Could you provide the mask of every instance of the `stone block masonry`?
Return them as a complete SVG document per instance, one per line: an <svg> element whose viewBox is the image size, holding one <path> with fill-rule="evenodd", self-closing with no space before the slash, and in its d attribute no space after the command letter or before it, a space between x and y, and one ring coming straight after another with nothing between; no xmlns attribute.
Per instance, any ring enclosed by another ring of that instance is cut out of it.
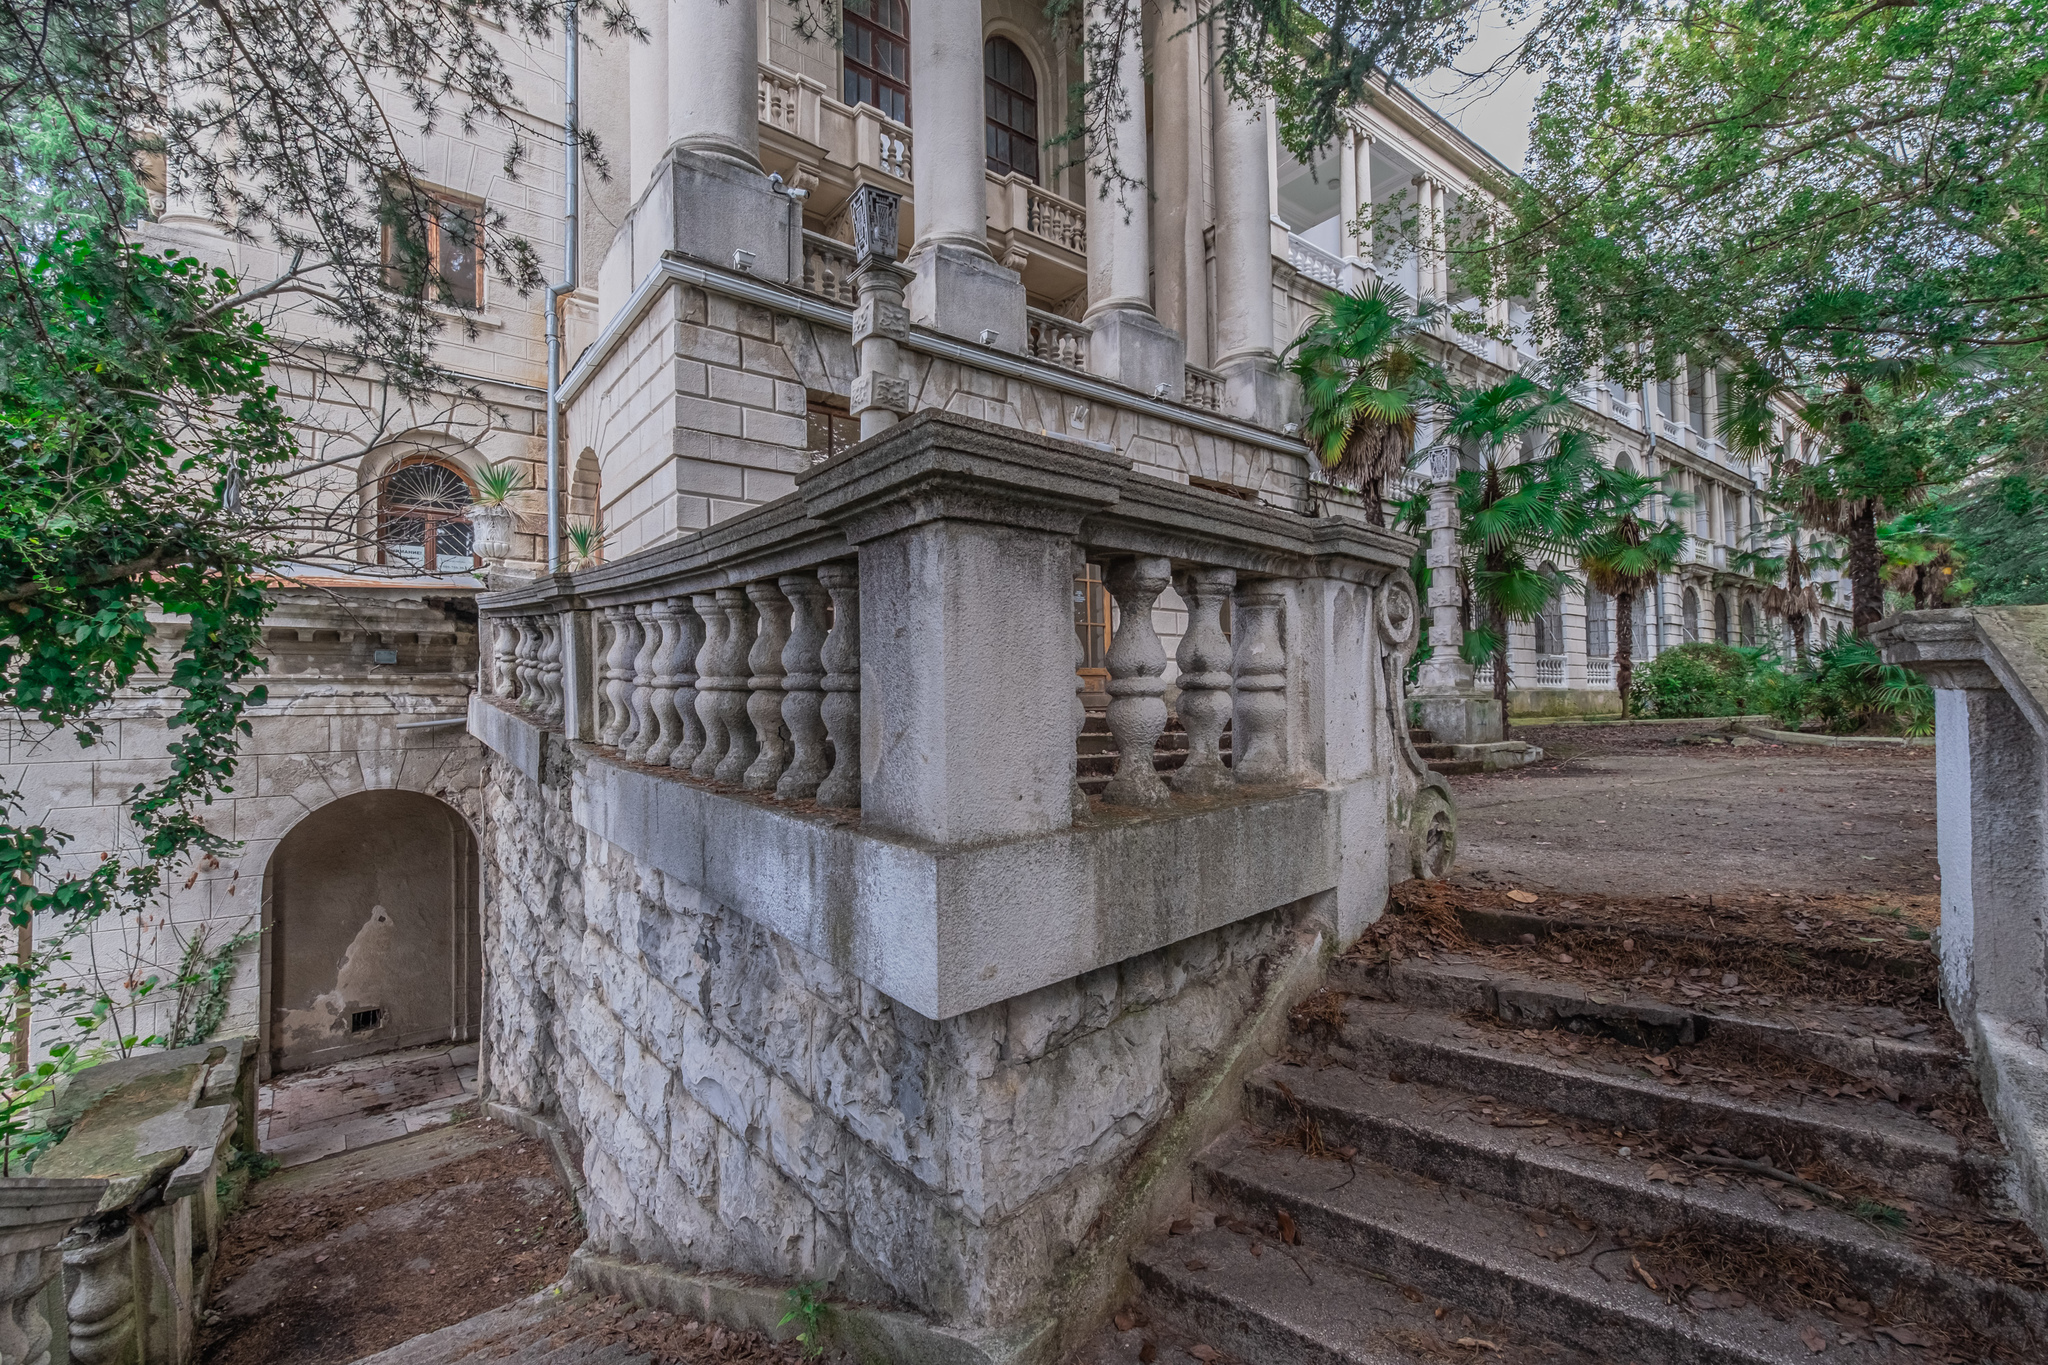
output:
<svg viewBox="0 0 2048 1365"><path fill-rule="evenodd" d="M497 1100L553 1123L579 1147L595 1253L704 1273L828 1281L835 1296L907 1308L947 1332L1038 1345L983 1356L1034 1360L1100 1306L1119 1242L1175 1196L1194 1139L1235 1114L1224 1079L1313 977L1316 954L1367 926L1416 857L1412 831L1428 788L1399 727L1401 667L1419 620L1402 537L1332 520L1312 521L1138 473L1130 460L1077 443L927 411L798 476L795 494L626 561L493 595L483 602L488 658L469 728L491 751L484 823L487 1079ZM1107 658L1118 773L1099 802L1078 796L1072 583L1077 557L1099 563L1121 612ZM1150 753L1170 714L1155 604L1170 581L1201 606L1181 636L1178 704L1190 723L1188 767L1162 782ZM1217 748L1228 717L1235 767Z"/></svg>

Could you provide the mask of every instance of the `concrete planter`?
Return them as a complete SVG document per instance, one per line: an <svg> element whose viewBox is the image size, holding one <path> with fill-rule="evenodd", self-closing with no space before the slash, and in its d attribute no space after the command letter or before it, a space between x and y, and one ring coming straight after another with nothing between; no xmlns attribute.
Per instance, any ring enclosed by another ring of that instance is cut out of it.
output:
<svg viewBox="0 0 2048 1365"><path fill-rule="evenodd" d="M473 531L473 546L477 556L484 559L501 561L511 558L513 551L513 535L516 517L511 509L502 505L475 506L468 515Z"/></svg>
<svg viewBox="0 0 2048 1365"><path fill-rule="evenodd" d="M0 1361L33 1363L48 1361L53 1334L44 1306L44 1293L62 1265L59 1244L79 1221L95 1213L108 1184L104 1179L0 1178Z"/></svg>

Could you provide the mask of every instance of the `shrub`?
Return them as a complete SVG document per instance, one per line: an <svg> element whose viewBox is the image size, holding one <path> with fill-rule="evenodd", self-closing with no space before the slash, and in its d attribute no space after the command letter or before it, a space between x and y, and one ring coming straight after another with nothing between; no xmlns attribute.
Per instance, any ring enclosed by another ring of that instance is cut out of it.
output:
<svg viewBox="0 0 2048 1365"><path fill-rule="evenodd" d="M1695 641L1668 649L1637 670L1631 690L1632 711L1638 716L1671 718L1732 716L1746 713L1767 703L1764 699L1774 692L1780 675L1774 658L1766 650Z"/></svg>
<svg viewBox="0 0 2048 1365"><path fill-rule="evenodd" d="M1883 663L1876 646L1864 638L1848 637L1813 651L1806 666L1785 678L1771 702L1771 712L1780 723L1795 730L1811 722L1836 735L1867 729L1923 737L1933 731L1933 692L1928 685L1906 669Z"/></svg>

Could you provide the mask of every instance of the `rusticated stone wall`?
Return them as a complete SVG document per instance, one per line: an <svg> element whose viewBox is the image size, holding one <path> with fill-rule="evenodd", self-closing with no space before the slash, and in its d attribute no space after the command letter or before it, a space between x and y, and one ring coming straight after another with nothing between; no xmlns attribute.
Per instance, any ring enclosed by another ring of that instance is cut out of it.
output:
<svg viewBox="0 0 2048 1365"><path fill-rule="evenodd" d="M540 786L493 756L486 782L486 1074L500 1101L554 1117L581 1149L585 1211L598 1250L682 1267L829 1282L835 1296L910 1306L940 1321L998 1328L1055 1312L1060 1279L1086 1274L1087 1251L1156 1194L1145 1153L1177 1137L1188 1101L1208 1095L1244 1041L1246 1021L1273 1004L1320 941L1304 916L1278 910L987 1008L935 1023L572 824L567 801L569 746L552 738Z"/></svg>

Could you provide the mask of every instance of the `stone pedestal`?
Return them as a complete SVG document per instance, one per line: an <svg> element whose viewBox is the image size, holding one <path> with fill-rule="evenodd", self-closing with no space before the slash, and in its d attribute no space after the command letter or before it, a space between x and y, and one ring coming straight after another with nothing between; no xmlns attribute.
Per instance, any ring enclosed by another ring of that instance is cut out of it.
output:
<svg viewBox="0 0 2048 1365"><path fill-rule="evenodd" d="M1272 359L1264 355L1239 359L1220 366L1218 372L1224 381L1223 410L1230 415L1269 429L1280 429L1289 419L1297 388L1280 375Z"/></svg>
<svg viewBox="0 0 2048 1365"><path fill-rule="evenodd" d="M1087 353L1089 371L1148 396L1180 398L1185 380L1186 349L1182 338L1159 321L1149 310L1131 309L1109 309L1090 319L1091 329Z"/></svg>
<svg viewBox="0 0 2048 1365"><path fill-rule="evenodd" d="M1482 744L1501 742L1504 736L1500 705L1494 697L1471 689L1418 690L1408 695L1413 723L1429 730L1436 742L1448 744Z"/></svg>
<svg viewBox="0 0 2048 1365"><path fill-rule="evenodd" d="M910 322L1000 351L1022 354L1027 340L1025 291L1019 274L996 262L987 252L949 242L928 242L918 246L905 264L915 273L904 294Z"/></svg>
<svg viewBox="0 0 2048 1365"><path fill-rule="evenodd" d="M688 148L673 150L669 177L672 232L667 248L728 269L740 268L772 283L786 284L801 278L802 220L798 202L774 190L766 174L726 157Z"/></svg>

